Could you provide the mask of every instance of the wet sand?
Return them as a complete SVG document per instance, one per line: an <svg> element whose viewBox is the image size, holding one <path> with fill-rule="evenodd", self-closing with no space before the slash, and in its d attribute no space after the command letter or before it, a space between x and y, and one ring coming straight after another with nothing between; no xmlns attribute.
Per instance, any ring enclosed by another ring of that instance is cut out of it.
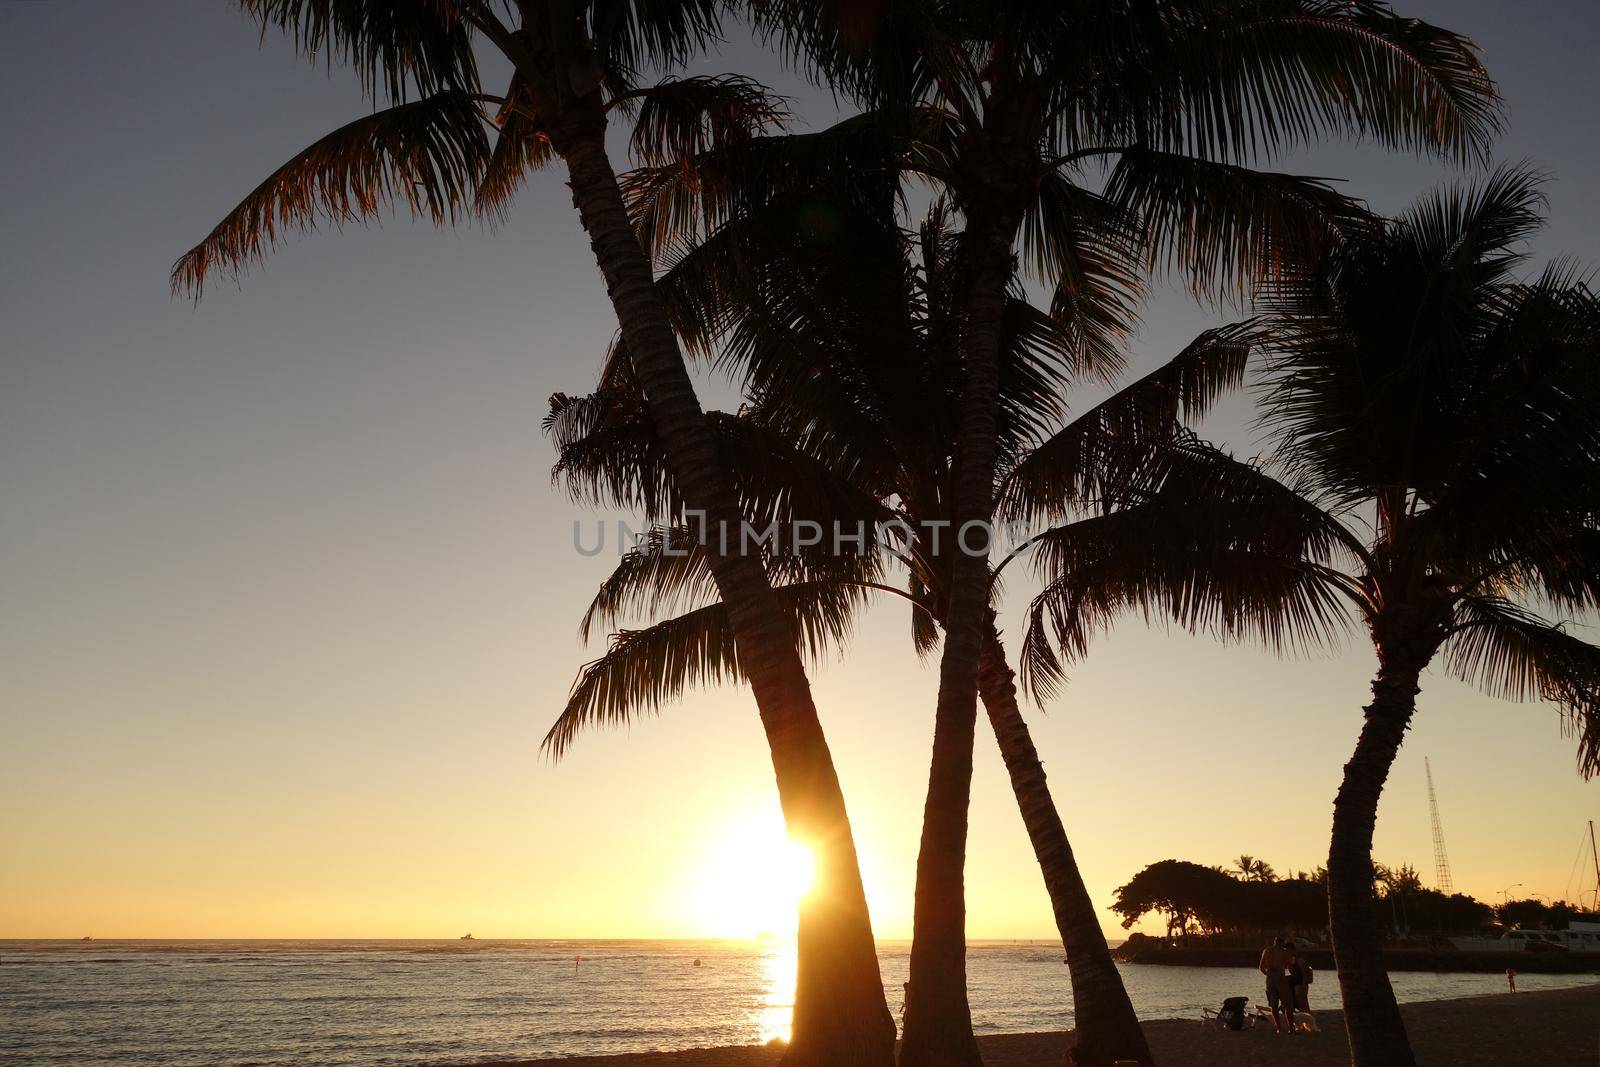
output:
<svg viewBox="0 0 1600 1067"><path fill-rule="evenodd" d="M1600 984L1580 988L1405 1004L1402 1010L1420 1067L1502 1067L1525 1064L1541 1067L1593 1067L1600 1055ZM1203 1030L1195 1020L1153 1020L1144 1024L1154 1055L1162 1067L1253 1067L1282 1064L1298 1067L1336 1067L1350 1063L1340 1011L1316 1011L1321 1033L1279 1037L1268 1026L1234 1034ZM565 1067L777 1067L781 1049L748 1046L674 1052L507 1062L488 1067L525 1067L555 1063ZM1062 1067L1071 1032L990 1035L979 1039L986 1067Z"/></svg>

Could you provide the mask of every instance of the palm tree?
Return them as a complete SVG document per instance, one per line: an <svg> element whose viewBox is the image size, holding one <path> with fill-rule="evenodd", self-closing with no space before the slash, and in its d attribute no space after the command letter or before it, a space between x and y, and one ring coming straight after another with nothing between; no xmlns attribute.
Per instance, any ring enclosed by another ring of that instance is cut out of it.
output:
<svg viewBox="0 0 1600 1067"><path fill-rule="evenodd" d="M952 553L935 532L950 523L960 386L957 318L946 311L965 277L958 238L948 230L948 213L937 203L911 243L871 212L838 207L854 253L844 262L799 221L845 200L804 195L805 214L781 199L753 218L727 224L664 276L663 287L679 321L714 321L722 344L721 365L740 377L747 398L739 417L712 416L748 511L761 519L818 521L822 527L877 523L900 532L898 543L872 541L846 557L823 551L775 558L803 640L812 651L844 638L851 617L871 595L898 595L913 603L912 633L918 652L931 652L948 612ZM1053 319L1012 293L1006 307L1001 386L1002 497L1013 514L1060 511L1095 482L1097 465L1171 431L1178 415L1198 412L1241 374L1249 343L1246 329L1215 331L1171 361L1053 432L1065 412L1063 393L1078 381L1115 375L1122 363L1111 346L1083 343L1092 326ZM584 632L683 608L682 614L615 634L605 656L585 666L546 744L559 755L583 727L651 711L686 685L738 673L725 638L725 615L695 558L679 555L693 538L667 527L623 560L584 618ZM1099 925L1019 705L1002 640L991 612L985 620L980 691L1044 878L1071 969L1079 1063L1149 1060L1149 1052ZM635 390L614 360L595 395L554 398L550 424L562 451L557 473L581 499L637 508L657 522L677 522L671 490ZM706 261L737 260L737 280L718 283L714 307L699 303ZM891 555L905 563L906 589L887 584ZM701 329L686 332L710 346Z"/></svg>
<svg viewBox="0 0 1600 1067"><path fill-rule="evenodd" d="M953 521L956 532L981 523L994 512L1002 319L1019 235L1054 298L1052 311L1073 315L1095 250L1081 242L1083 213L1106 201L1140 220L1147 257L1182 266L1200 289L1281 268L1298 247L1327 237L1304 208L1327 194L1314 184L1249 168L1261 156L1332 130L1356 130L1388 143L1470 154L1481 149L1495 126L1493 90L1468 41L1368 0L1184 0L1174 3L968 3L961 0L885 5L870 12L806 0L764 0L754 6L760 21L910 143L900 165L939 184L965 219L963 242L968 274L961 307L962 398ZM911 970L901 1062L907 1067L979 1063L965 990L964 867L973 734L989 589L988 544L953 560L930 773L918 867ZM664 176L664 186L707 188L703 170ZM1111 166L1100 197L1085 179Z"/></svg>
<svg viewBox="0 0 1600 1067"><path fill-rule="evenodd" d="M1160 610L1192 627L1283 644L1327 638L1357 615L1371 638L1379 663L1360 736L1335 800L1327 879L1331 931L1354 1062L1361 1066L1414 1061L1383 963L1373 896L1372 836L1380 794L1414 711L1421 671L1437 659L1454 675L1502 697L1551 701L1579 740L1579 768L1586 776L1600 769L1600 650L1538 612L1575 614L1600 604L1600 428L1592 416L1600 397L1600 302L1566 265L1552 266L1531 281L1515 281L1519 245L1539 224L1537 178L1511 168L1470 189L1439 193L1335 252L1272 299L1263 419L1276 445L1266 465L1240 462L1191 438L1160 450L1133 505L1092 537L1063 538L1044 556L1056 576L1032 607L1023 663L1045 682L1062 666L1056 648L1075 652L1118 611L1137 604Z"/></svg>
<svg viewBox="0 0 1600 1067"><path fill-rule="evenodd" d="M632 145L651 164L746 137L782 116L758 85L739 77L672 79L649 88L638 81L641 65L680 63L718 32L714 0L551 0L547 3L440 0L370 3L359 0L241 0L241 6L264 27L285 31L304 54L353 66L370 94L388 105L341 127L293 157L264 181L173 269L173 287L198 293L213 270L238 270L263 256L286 230L373 216L397 200L439 224L474 213L497 214L528 172L559 157L618 319L625 352L649 405L678 491L707 517L707 530L738 529L739 512L671 326L655 291L652 265L635 235L604 139L612 112L637 115ZM839 783L783 610L757 557L719 548L708 563L732 621L769 743L782 806L791 831L816 851L819 888L803 905L791 1060L795 1064L889 1064L893 1057L894 1025L884 998L852 835ZM509 63L513 74L503 95L483 92L475 50L481 46Z"/></svg>
<svg viewBox="0 0 1600 1067"><path fill-rule="evenodd" d="M1243 881L1270 882L1277 880L1276 872L1269 863L1246 854L1242 854L1234 861L1235 865L1230 873L1236 873Z"/></svg>

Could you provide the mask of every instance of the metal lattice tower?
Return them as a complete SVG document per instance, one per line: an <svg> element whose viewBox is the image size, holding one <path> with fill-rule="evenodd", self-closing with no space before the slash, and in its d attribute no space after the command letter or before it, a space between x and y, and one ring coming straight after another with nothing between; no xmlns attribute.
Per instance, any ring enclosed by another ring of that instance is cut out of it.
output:
<svg viewBox="0 0 1600 1067"><path fill-rule="evenodd" d="M1447 895L1453 893L1453 884L1431 772L1431 766L1425 756L1425 763L1434 855L1436 887L1438 891Z"/></svg>

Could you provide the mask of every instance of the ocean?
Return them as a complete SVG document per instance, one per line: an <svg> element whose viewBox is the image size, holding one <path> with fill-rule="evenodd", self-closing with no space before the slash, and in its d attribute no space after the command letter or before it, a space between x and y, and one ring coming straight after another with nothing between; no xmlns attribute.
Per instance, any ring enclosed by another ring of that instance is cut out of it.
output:
<svg viewBox="0 0 1600 1067"><path fill-rule="evenodd" d="M235 1065L438 1065L757 1043L785 1036L793 993L793 950L787 942L453 941L0 941L0 1062L8 1064L134 1064L164 1067ZM969 951L970 998L979 1033L1057 1030L1073 1025L1070 986L1058 944L976 943ZM1251 970L1128 965L1121 968L1136 1009L1146 1018L1192 1017L1229 995L1259 993L1260 976ZM1440 999L1500 991L1505 979L1495 975L1400 973L1393 980L1401 1000ZM899 1015L910 947L888 943L879 955L891 1010ZM1519 988L1534 990L1591 983L1592 975L1520 975ZM1328 973L1311 988L1312 1007L1337 1007L1337 985Z"/></svg>

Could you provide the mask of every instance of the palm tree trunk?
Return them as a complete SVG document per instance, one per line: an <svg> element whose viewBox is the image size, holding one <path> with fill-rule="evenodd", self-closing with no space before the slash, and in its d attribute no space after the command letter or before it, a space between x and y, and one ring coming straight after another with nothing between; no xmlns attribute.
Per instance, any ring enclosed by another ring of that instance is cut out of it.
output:
<svg viewBox="0 0 1600 1067"><path fill-rule="evenodd" d="M1345 766L1343 779L1336 797L1327 878L1332 945L1353 1062L1356 1067L1412 1067L1415 1061L1383 960L1380 929L1373 893L1372 839L1380 796L1414 711L1419 677L1438 643L1398 642L1393 646L1379 648L1380 669L1372 684L1373 700L1365 710L1365 719L1353 757Z"/></svg>
<svg viewBox="0 0 1600 1067"><path fill-rule="evenodd" d="M1119 1061L1155 1063L1103 934L1049 788L1043 768L1016 699L1015 676L1006 661L1005 652L991 615L980 662L979 689L1040 867L1066 954L1073 991L1076 1040L1070 1059L1080 1067L1109 1067Z"/></svg>
<svg viewBox="0 0 1600 1067"><path fill-rule="evenodd" d="M968 523L986 523L991 515L997 438L1000 333L1006 288L1012 272L1012 243L1022 213L969 215L966 236L973 250L974 278L969 292L962 352L964 367L951 585L935 721L933 750L917 868L910 975L900 1067L969 1067L982 1063L973 1034L965 980L964 869L977 697L977 675L989 602L988 529L973 530L964 547L960 536Z"/></svg>
<svg viewBox="0 0 1600 1067"><path fill-rule="evenodd" d="M786 1063L801 1067L889 1067L893 1062L894 1026L884 995L864 892L844 799L789 623L778 607L759 557L741 553L740 516L668 319L656 293L652 269L633 232L604 141L604 118L595 105L595 118L561 139L573 198L605 280L634 369L643 387L673 477L689 507L703 511L713 577L730 614L741 668L751 683L770 747L780 799L790 833L814 849L817 887L801 906L798 942L798 968L792 1036ZM729 551L718 551L721 530L727 530Z"/></svg>

